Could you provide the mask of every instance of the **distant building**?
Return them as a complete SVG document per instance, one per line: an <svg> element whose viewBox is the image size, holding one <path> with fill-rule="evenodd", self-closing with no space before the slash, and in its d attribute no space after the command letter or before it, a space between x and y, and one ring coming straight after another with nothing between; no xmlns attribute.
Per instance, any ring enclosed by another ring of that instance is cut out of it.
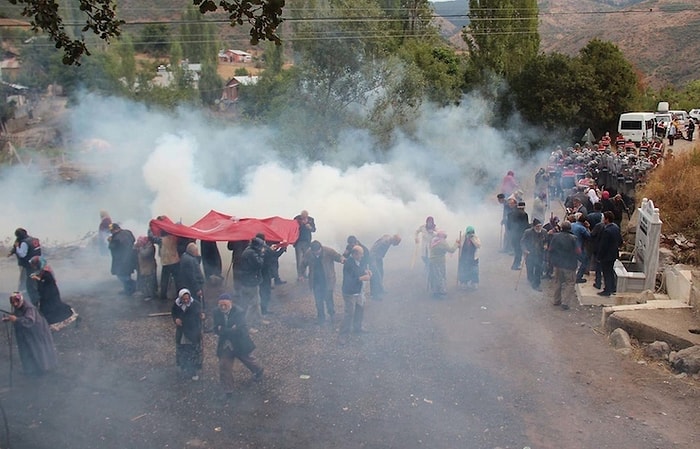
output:
<svg viewBox="0 0 700 449"><path fill-rule="evenodd" d="M241 50L228 49L226 50L222 50L218 55L220 62L229 63L248 63L252 62L253 57L251 54Z"/></svg>
<svg viewBox="0 0 700 449"><path fill-rule="evenodd" d="M223 102L234 102L238 100L239 94L239 86L254 85L258 83L259 77L257 76L247 76L235 76L230 79L223 88L221 100Z"/></svg>
<svg viewBox="0 0 700 449"><path fill-rule="evenodd" d="M169 64L168 66L162 65L158 65L156 76L153 79L153 84L162 87L167 87L171 85L174 80L174 75L171 70ZM194 88L198 88L198 84L201 74L202 68L202 64L190 64L187 60L183 60L180 64L186 74L190 76Z"/></svg>

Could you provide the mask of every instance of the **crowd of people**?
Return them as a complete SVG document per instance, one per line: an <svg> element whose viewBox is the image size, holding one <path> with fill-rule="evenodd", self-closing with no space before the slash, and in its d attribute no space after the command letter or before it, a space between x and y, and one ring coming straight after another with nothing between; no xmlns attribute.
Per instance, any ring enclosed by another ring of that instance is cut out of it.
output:
<svg viewBox="0 0 700 449"><path fill-rule="evenodd" d="M197 241L173 235L161 230L156 236L151 230L145 235L135 238L132 232L111 221L108 212L102 211L98 235L111 255L111 272L123 285L122 295L131 296L137 293L146 301L156 297L165 300L176 297L170 311L175 326L176 362L184 376L197 380L202 366L204 320L208 312L204 293L207 286L219 285L223 282L221 257L216 242ZM340 324L338 342L346 345L350 334L364 334L363 323L365 301L369 298L380 301L385 293L383 282L384 272L383 260L391 246L397 246L402 240L398 235L383 235L369 248L352 235L347 237L347 247L341 253L312 238L317 226L314 220L305 209L294 219L299 227L299 238L294 242L297 278L298 283L307 282L315 298L317 324L335 323L335 308L336 264L343 265L341 289L344 306L344 317ZM232 391L233 381L231 371L235 359L239 359L252 373L255 380L262 378L263 368L252 354L255 346L250 335L259 332L260 326L270 324L264 317L270 313L272 287L287 283L279 276L279 258L288 250L285 243L266 240L265 234L259 233L251 239L227 242L227 248L232 252L231 267L233 290L218 295L216 308L213 312L213 331L219 338L216 350L220 366L220 382L229 395ZM160 257L161 273L158 282L156 257Z"/></svg>
<svg viewBox="0 0 700 449"><path fill-rule="evenodd" d="M624 213L629 212L621 194L598 185L597 181L590 173L567 192L561 209L565 216L563 221L551 211L549 220L543 220L543 211L538 207L533 207L533 220L529 220L522 191L513 179L513 173L509 172L503 180L501 192L496 196L503 209L501 224L504 236L501 251L514 255L511 270L523 270L522 259L524 254L528 282L534 290L541 291L541 279L553 279L552 303L568 310L575 296L574 287L576 283L587 283L590 272L594 272L593 286L599 290L598 296L610 296L616 292L616 279L614 273L614 262L619 256L619 250L623 243L620 228ZM547 199L550 184L543 179L544 169L540 169L535 177L535 200Z"/></svg>
<svg viewBox="0 0 700 449"><path fill-rule="evenodd" d="M99 251L111 253L111 272L122 284L124 296L138 293L146 300L158 298L173 301L170 311L175 330L176 363L184 376L197 381L202 368L205 316L213 317L213 331L218 337L217 350L220 383L229 396L233 391L232 365L237 358L250 370L255 381L262 378L264 370L253 354L255 347L252 336L268 323L264 316L271 314L271 294L274 286L286 284L279 276L279 259L287 250L285 242L268 241L261 232L248 240L227 242L227 248L232 252L231 269L234 289L217 294L214 312L207 311L204 289L224 284L221 256L216 242L209 242L153 231L138 237L112 220L106 211L101 211L98 234ZM522 271L526 266L527 280L534 290L541 291L542 279L551 279L553 304L567 310L575 297L574 284L586 282L591 270L595 273L593 284L604 297L616 292L613 265L622 242L620 224L626 207L620 193L599 185L590 173L564 194L563 221L552 213L547 220L544 213L550 205L548 194L560 194L547 179L547 171L543 168L536 173L532 221L527 212L522 190L512 170L504 177L497 200L503 206L500 250L513 255L511 269ZM368 299L379 301L385 296L383 260L390 248L401 243L400 235L382 235L369 248L353 235L348 236L346 248L341 252L314 239L316 223L306 210L294 218L299 227L299 239L294 242L297 282L307 282L314 297L317 324L335 323L336 263L342 266L341 289L345 313L338 330L338 343L347 344L350 334L363 334L364 309ZM28 372L42 372L56 365L48 325L62 321L75 313L62 302L54 274L42 256L39 242L19 227L11 255L16 255L20 269L21 289L31 300L27 302L19 291L10 298L14 309L5 319L15 324L18 342ZM474 291L479 288L479 258L482 244L472 224L452 242L436 224L434 217L429 216L415 232L416 259L419 253L425 269L428 292L437 300L447 295L446 255L458 252L457 284L461 290ZM157 256L160 260L160 281L157 272Z"/></svg>

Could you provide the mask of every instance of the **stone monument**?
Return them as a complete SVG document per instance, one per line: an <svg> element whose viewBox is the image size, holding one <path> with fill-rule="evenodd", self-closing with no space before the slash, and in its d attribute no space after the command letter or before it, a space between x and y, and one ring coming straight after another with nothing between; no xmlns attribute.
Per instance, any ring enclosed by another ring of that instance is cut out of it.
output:
<svg viewBox="0 0 700 449"><path fill-rule="evenodd" d="M652 200L644 198L638 210L638 220L635 238L635 246L632 261L623 263L616 260L615 269L618 280L617 293L630 292L640 292L646 290L655 291L656 274L658 269L659 246L662 222L659 216L659 209L654 207Z"/></svg>

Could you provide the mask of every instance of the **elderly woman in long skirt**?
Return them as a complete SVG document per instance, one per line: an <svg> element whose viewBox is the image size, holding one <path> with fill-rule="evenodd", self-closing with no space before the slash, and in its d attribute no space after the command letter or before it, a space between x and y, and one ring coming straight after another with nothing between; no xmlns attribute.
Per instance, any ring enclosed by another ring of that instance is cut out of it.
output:
<svg viewBox="0 0 700 449"><path fill-rule="evenodd" d="M476 234L473 226L467 226L465 234L465 238L461 249L458 267L458 281L461 287L469 289L474 289L478 288L479 278L479 250L481 246L480 240Z"/></svg>
<svg viewBox="0 0 700 449"><path fill-rule="evenodd" d="M184 374L194 380L199 380L198 372L202 367L203 358L202 345L202 324L204 317L200 302L192 299L189 289L181 289L171 311L173 320L176 327L175 339L176 341L176 362Z"/></svg>
<svg viewBox="0 0 700 449"><path fill-rule="evenodd" d="M446 253L454 253L458 247L459 241L451 244L446 241L447 235L444 231L437 231L436 235L433 239L430 244L429 275L429 290L434 297L442 297L446 295L446 274L445 257Z"/></svg>
<svg viewBox="0 0 700 449"><path fill-rule="evenodd" d="M8 321L13 324L19 353L24 373L28 375L41 375L55 368L57 364L57 357L50 329L47 322L34 306L23 298L22 293L15 292L9 297L14 313L3 316L2 321Z"/></svg>

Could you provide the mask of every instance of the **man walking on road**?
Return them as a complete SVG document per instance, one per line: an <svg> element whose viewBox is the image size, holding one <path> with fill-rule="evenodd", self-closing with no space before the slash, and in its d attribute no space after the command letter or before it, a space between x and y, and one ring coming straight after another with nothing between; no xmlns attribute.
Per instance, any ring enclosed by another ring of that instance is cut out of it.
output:
<svg viewBox="0 0 700 449"><path fill-rule="evenodd" d="M565 220L561 225L561 231L553 235L549 246L550 258L551 262L554 267L554 282L553 305L560 306L564 310L569 310L570 303L575 296L575 273L577 266L577 257L580 250L577 245L577 240L571 231L571 223Z"/></svg>
<svg viewBox="0 0 700 449"><path fill-rule="evenodd" d="M597 294L600 296L609 296L616 292L616 281L614 271L614 262L619 256L619 248L622 243L621 233L619 227L613 222L614 216L612 212L606 211L603 216L604 227L601 234L598 249L597 258L600 263L604 282L604 289Z"/></svg>

